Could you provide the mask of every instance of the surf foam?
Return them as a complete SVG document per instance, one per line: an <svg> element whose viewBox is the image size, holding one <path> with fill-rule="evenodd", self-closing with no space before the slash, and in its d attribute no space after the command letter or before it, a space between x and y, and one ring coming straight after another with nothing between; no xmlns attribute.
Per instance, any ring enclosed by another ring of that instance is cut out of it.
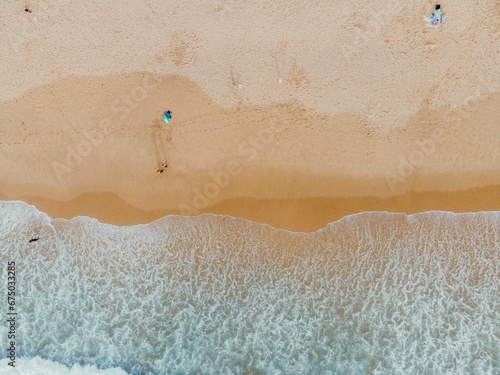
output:
<svg viewBox="0 0 500 375"><path fill-rule="evenodd" d="M249 373L297 374L304 373L491 373L500 370L498 341L500 212L461 214L437 212L412 215L381 213L364 213L345 218L314 233L293 233L240 219L210 215L195 217L166 217L147 225L120 227L100 223L94 219L80 217L72 220L52 220L34 208L21 202L0 202L0 256L3 264L14 259L18 268L19 354L22 358L44 357L69 367L76 365L96 366L100 369L120 368L130 374ZM6 325L0 325L1 342L6 343ZM3 266L0 272L2 283L6 282L6 270ZM28 244L28 238L39 235L39 242Z"/></svg>

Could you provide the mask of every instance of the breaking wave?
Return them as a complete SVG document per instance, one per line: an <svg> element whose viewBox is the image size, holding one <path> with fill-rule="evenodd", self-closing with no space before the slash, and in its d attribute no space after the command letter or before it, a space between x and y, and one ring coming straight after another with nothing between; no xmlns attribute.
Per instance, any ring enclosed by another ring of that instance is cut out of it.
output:
<svg viewBox="0 0 500 375"><path fill-rule="evenodd" d="M70 368L56 362L37 357L33 358L23 358L16 361L15 367L8 367L9 359L0 359L0 375L71 375L127 375L124 370L117 368L103 370L99 370L96 366L82 366L76 364Z"/></svg>
<svg viewBox="0 0 500 375"><path fill-rule="evenodd" d="M1 280L6 291L7 261L15 261L17 284L17 352L19 364L44 367L61 366L56 374L205 374L228 373L242 374L445 373L494 373L500 371L499 289L500 211L462 214L433 212L411 215L374 212L349 216L313 233L295 233L240 219L217 215L193 217L168 216L147 225L120 227L100 223L95 219L80 217L71 220L53 219L22 202L0 202L0 236ZM7 344L7 325L1 324L2 348ZM0 375L6 367L1 360Z"/></svg>

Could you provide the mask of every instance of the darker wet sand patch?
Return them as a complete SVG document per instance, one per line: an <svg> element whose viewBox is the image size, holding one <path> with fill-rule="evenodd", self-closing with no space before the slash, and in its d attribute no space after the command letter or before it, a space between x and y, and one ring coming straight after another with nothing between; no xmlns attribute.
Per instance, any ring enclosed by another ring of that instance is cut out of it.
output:
<svg viewBox="0 0 500 375"><path fill-rule="evenodd" d="M328 224L348 215L366 211L379 211L413 213L435 210L458 212L500 211L500 185L453 192L412 192L386 199L373 197L331 198L289 199L265 199L245 198L229 199L201 210L201 213L211 213L228 215L268 224L274 227L295 231L314 231L324 227ZM22 197L24 201L35 206L53 218L64 218L69 219L76 216L90 216L108 224L123 225L145 224L170 214L180 214L178 209L143 210L133 206L112 193L88 193L69 201L60 201L37 197Z"/></svg>

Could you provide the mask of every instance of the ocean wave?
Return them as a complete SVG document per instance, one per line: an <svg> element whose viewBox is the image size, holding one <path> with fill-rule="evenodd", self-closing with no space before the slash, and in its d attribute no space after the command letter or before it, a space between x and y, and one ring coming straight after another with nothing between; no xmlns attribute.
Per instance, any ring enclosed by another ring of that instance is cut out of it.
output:
<svg viewBox="0 0 500 375"><path fill-rule="evenodd" d="M120 227L100 223L95 219L80 217L71 220L53 219L22 202L0 202L0 256L3 263L16 260L19 298L19 356L27 358L38 356L69 366L76 364L97 366L102 369L116 367L131 374L266 373L272 374L333 373L485 373L499 371L498 329L499 293L500 212L460 214L435 212L410 215L374 212L349 216L313 233L294 233L227 216L203 215L196 217L168 216L147 225ZM2 343L6 342L6 325L1 325ZM2 266L1 281L6 280L6 269ZM40 241L27 243L35 235Z"/></svg>
<svg viewBox="0 0 500 375"><path fill-rule="evenodd" d="M83 375L128 375L124 370L118 368L106 369L101 370L94 366L80 366L78 363L71 367L67 367L59 363L49 360L38 357L32 358L21 358L16 361L15 368L8 365L9 359L0 359L0 375Z"/></svg>

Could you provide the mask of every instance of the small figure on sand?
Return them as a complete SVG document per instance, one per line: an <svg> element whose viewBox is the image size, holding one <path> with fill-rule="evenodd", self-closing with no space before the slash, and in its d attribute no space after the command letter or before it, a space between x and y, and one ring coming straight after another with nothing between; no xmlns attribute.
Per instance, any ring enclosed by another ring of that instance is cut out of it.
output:
<svg viewBox="0 0 500 375"><path fill-rule="evenodd" d="M168 111L165 111L162 118L165 123L168 123L169 121L172 117L172 113L169 109Z"/></svg>
<svg viewBox="0 0 500 375"><path fill-rule="evenodd" d="M37 237L35 238L33 238L29 240L29 243L32 243L37 241L40 239Z"/></svg>
<svg viewBox="0 0 500 375"><path fill-rule="evenodd" d="M159 174L163 173L166 168L168 168L168 164L167 163L163 163L162 166L163 167L161 167L157 170L157 174Z"/></svg>
<svg viewBox="0 0 500 375"><path fill-rule="evenodd" d="M438 4L434 6L434 12L432 12L430 16L428 16L424 17L424 21L426 22L427 26L434 28L439 28L439 27L443 22L443 15L444 15L442 11L441 5Z"/></svg>
<svg viewBox="0 0 500 375"><path fill-rule="evenodd" d="M32 12L30 9L26 8L25 7L25 12L29 13L33 13Z"/></svg>

